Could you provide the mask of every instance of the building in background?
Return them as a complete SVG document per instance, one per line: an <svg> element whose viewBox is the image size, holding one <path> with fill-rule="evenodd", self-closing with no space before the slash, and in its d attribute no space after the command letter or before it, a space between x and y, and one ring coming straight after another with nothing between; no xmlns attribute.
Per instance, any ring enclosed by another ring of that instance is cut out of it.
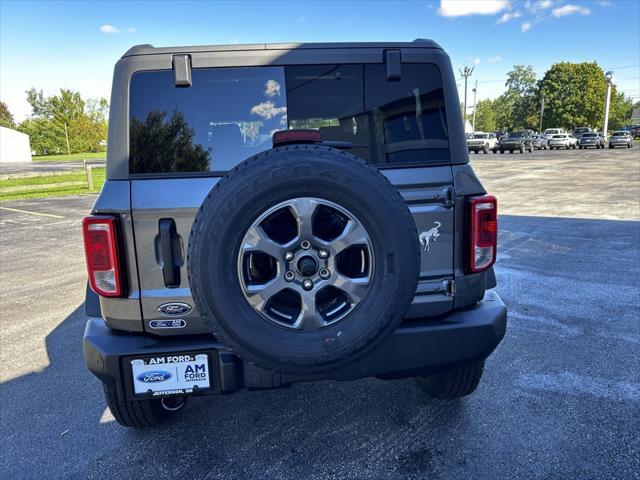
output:
<svg viewBox="0 0 640 480"><path fill-rule="evenodd" d="M25 134L9 128L0 127L0 163L18 163L31 162L32 160L29 140L29 136Z"/></svg>

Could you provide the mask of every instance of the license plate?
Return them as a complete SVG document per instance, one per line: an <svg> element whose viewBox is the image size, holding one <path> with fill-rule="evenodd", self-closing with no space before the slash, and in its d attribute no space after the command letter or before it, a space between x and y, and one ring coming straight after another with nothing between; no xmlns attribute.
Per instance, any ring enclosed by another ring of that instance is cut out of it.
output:
<svg viewBox="0 0 640 480"><path fill-rule="evenodd" d="M192 393L194 390L210 388L208 354L184 354L182 355L171 355L131 360L133 383L135 394L153 394L154 396Z"/></svg>

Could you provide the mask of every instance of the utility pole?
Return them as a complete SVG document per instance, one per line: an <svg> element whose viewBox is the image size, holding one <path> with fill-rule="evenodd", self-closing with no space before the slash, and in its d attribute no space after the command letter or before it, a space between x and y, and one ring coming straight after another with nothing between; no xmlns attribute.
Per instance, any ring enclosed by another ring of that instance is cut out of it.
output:
<svg viewBox="0 0 640 480"><path fill-rule="evenodd" d="M543 132L542 131L542 126L544 110L544 97L542 97L541 100L540 119L539 129L539 133Z"/></svg>
<svg viewBox="0 0 640 480"><path fill-rule="evenodd" d="M475 83L475 87L473 90L474 95L473 108L472 126L472 130L475 131L476 108L477 91L478 85L478 80L476 79Z"/></svg>
<svg viewBox="0 0 640 480"><path fill-rule="evenodd" d="M605 104L605 112L603 130L603 138L606 142L607 138L610 101L611 89L613 81L613 71L608 71L605 75L605 79L607 87L606 89Z"/></svg>
<svg viewBox="0 0 640 480"><path fill-rule="evenodd" d="M66 122L64 122L64 128L66 141L68 153L69 157L71 155L70 152L70 147L68 135L67 126Z"/></svg>
<svg viewBox="0 0 640 480"><path fill-rule="evenodd" d="M459 70L462 77L463 75L464 79L464 100L463 121L466 128L467 103L467 83L468 77L472 74L474 67L469 67L465 66L463 70Z"/></svg>

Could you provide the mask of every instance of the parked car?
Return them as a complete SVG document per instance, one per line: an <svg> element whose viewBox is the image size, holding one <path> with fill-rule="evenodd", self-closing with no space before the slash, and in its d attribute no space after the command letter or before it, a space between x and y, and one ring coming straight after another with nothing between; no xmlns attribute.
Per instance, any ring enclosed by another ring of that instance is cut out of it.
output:
<svg viewBox="0 0 640 480"><path fill-rule="evenodd" d="M531 137L525 132L511 132L501 138L498 147L502 155L506 151L512 153L515 151L522 153L526 150L533 153L533 142Z"/></svg>
<svg viewBox="0 0 640 480"><path fill-rule="evenodd" d="M579 141L579 148L581 149L585 148L594 147L598 149L604 148L604 141L603 136L599 134L594 132L586 132L588 133L583 133Z"/></svg>
<svg viewBox="0 0 640 480"><path fill-rule="evenodd" d="M497 140L493 133L475 132L467 139L467 143L469 152L473 151L477 154L481 151L486 154L490 151L496 154Z"/></svg>
<svg viewBox="0 0 640 480"><path fill-rule="evenodd" d="M612 133L611 137L609 139L609 148L614 148L618 146L625 146L632 149L634 141L632 136L629 131L617 131Z"/></svg>
<svg viewBox="0 0 640 480"><path fill-rule="evenodd" d="M575 138L579 141L583 134L588 133L594 132L593 128L587 127L578 127L574 129L572 133Z"/></svg>
<svg viewBox="0 0 640 480"><path fill-rule="evenodd" d="M534 149L544 150L548 149L549 145L549 140L542 134L536 134L532 136L532 140Z"/></svg>
<svg viewBox="0 0 640 480"><path fill-rule="evenodd" d="M563 133L559 134L553 135L549 141L549 145L550 149L554 149L566 148L564 149L575 148L577 143L575 139L570 136L572 134Z"/></svg>
<svg viewBox="0 0 640 480"><path fill-rule="evenodd" d="M435 42L424 40L411 43L303 44L155 48L149 45L134 46L117 63L113 78L106 181L83 227L89 286L84 307L88 317L83 340L84 359L89 370L102 382L106 403L118 423L132 428L156 425L182 410L188 397L285 387L297 381L413 378L434 398L456 398L470 394L478 387L485 360L506 335L506 307L496 292L497 199L487 194L468 163L456 82L449 57Z"/></svg>
<svg viewBox="0 0 640 480"><path fill-rule="evenodd" d="M570 148L576 149L578 146L578 140L572 133L568 133L569 144Z"/></svg>
<svg viewBox="0 0 640 480"><path fill-rule="evenodd" d="M545 138L546 136L549 140L554 136L552 135L562 134L566 133L564 129L560 128L549 128L544 131Z"/></svg>

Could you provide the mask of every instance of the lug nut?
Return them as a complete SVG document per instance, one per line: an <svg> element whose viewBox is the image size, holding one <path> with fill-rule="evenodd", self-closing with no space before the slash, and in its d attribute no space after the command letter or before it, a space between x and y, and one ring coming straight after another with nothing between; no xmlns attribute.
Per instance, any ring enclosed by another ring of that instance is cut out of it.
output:
<svg viewBox="0 0 640 480"><path fill-rule="evenodd" d="M307 290L308 291L312 289L313 287L313 281L308 279L306 280L304 280L302 284L303 289Z"/></svg>
<svg viewBox="0 0 640 480"><path fill-rule="evenodd" d="M305 250L308 250L311 246L310 242L307 240L303 240L300 245L301 248Z"/></svg>
<svg viewBox="0 0 640 480"><path fill-rule="evenodd" d="M286 271L284 275L285 280L289 282L293 281L295 277L295 275L293 271Z"/></svg>
<svg viewBox="0 0 640 480"><path fill-rule="evenodd" d="M328 279L331 275L329 270L325 268L321 268L319 272L319 276L323 279Z"/></svg>
<svg viewBox="0 0 640 480"><path fill-rule="evenodd" d="M321 249L320 251L319 249L318 255L321 259L325 259L329 257L329 253L327 250L323 249Z"/></svg>
<svg viewBox="0 0 640 480"><path fill-rule="evenodd" d="M294 256L294 253L290 251L287 251L284 255L284 260L288 262L293 260Z"/></svg>

